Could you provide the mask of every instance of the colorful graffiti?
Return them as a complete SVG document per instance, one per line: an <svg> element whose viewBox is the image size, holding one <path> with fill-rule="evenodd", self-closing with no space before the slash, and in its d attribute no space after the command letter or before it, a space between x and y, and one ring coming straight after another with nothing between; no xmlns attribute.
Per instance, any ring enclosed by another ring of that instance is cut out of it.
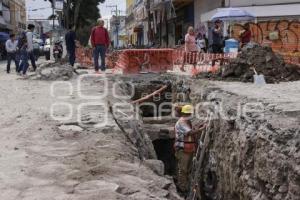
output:
<svg viewBox="0 0 300 200"><path fill-rule="evenodd" d="M280 20L278 21L266 21L255 23L249 23L252 34L252 40L260 44L267 44L272 47L274 51L283 52L296 52L300 51L300 21L296 20L289 21L287 20ZM241 31L244 29L242 24L234 24L232 30L232 34L234 38L238 39ZM273 34L273 38L271 38Z"/></svg>

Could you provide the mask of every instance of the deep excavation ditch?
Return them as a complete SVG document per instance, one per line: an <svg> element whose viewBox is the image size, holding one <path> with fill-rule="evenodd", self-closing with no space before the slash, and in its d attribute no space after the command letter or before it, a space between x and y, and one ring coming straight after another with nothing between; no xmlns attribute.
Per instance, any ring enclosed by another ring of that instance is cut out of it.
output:
<svg viewBox="0 0 300 200"><path fill-rule="evenodd" d="M202 147L204 162L199 162L200 153L195 159L190 175L190 191L188 199L199 200L281 200L295 200L300 199L300 162L299 105L296 101L288 104L294 109L285 108L285 103L265 101L256 97L251 97L234 93L220 83L203 80L192 80L188 78L181 78L168 75L164 76L150 75L141 75L134 77L122 77L124 91L128 92L130 84L135 86L135 92L131 101L147 96L167 84L167 89L142 103L139 110L135 110L141 115L137 127L130 126L135 130L131 137L135 137L135 144L141 155L149 159L158 159L164 163L164 175L173 176L176 184L176 162L174 148L174 128L177 118L172 115L175 109L171 105L180 104L184 102L196 105L201 104L198 114L203 118L197 118L192 122L195 125L211 118L206 133L207 140ZM166 103L164 112L157 114L157 108L148 103L158 106ZM240 114L243 107L247 105L250 109ZM237 90L244 90L243 86L236 83Z"/></svg>

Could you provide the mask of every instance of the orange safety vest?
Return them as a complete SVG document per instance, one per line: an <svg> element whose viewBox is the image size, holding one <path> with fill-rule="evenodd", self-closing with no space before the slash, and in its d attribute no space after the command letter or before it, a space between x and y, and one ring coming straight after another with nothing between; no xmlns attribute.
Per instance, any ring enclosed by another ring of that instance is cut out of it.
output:
<svg viewBox="0 0 300 200"><path fill-rule="evenodd" d="M193 153L195 152L197 148L196 141L194 137L195 136L188 135L190 136L185 136L184 139L184 149L183 149L185 153ZM177 131L175 127L174 126L175 133L175 137L177 136ZM174 142L174 147L176 151L176 147ZM176 139L178 138L175 138L175 143L176 141Z"/></svg>

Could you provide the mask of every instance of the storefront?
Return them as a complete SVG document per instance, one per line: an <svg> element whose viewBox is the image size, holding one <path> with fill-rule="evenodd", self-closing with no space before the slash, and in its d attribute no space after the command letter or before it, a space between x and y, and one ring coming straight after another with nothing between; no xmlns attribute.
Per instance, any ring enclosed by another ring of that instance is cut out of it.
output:
<svg viewBox="0 0 300 200"><path fill-rule="evenodd" d="M153 32L155 37L156 44L160 44L161 47L175 47L180 39L182 39L184 36L188 27L194 25L194 5L193 0L182 1L178 0L174 0L172 1L156 1L156 4L153 4L151 8L151 13L153 17L153 28Z"/></svg>
<svg viewBox="0 0 300 200"><path fill-rule="evenodd" d="M194 5L193 1L186 1L183 5L183 3L174 4L174 6L176 10L176 19L174 20L175 24L175 37L173 43L178 44L178 41L184 38L185 35L189 26L194 26Z"/></svg>
<svg viewBox="0 0 300 200"><path fill-rule="evenodd" d="M148 34L147 36L148 30L148 14L145 3L143 2L141 2L135 7L133 11L134 15L134 26L133 31L135 35L136 39L136 41L135 45L139 47L141 47L147 45L148 45Z"/></svg>
<svg viewBox="0 0 300 200"><path fill-rule="evenodd" d="M243 23L250 23L250 27L252 34L252 41L260 44L269 43L272 48L277 51L284 51L291 52L300 51L300 12L299 14L300 7L300 3L298 4L272 5L252 6L236 7L247 11L256 17L252 21L224 23L224 35L230 35L238 40L240 32L243 30ZM218 8L210 11L206 12L201 15L201 21L205 23L209 26L213 26L210 20L213 15L220 10L225 8ZM230 33L227 33L228 26L232 27Z"/></svg>

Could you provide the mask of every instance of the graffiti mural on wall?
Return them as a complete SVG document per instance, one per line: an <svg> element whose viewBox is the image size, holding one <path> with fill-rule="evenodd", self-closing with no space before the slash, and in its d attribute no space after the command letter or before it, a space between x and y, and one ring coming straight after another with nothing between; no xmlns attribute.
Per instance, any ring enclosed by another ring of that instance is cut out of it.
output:
<svg viewBox="0 0 300 200"><path fill-rule="evenodd" d="M269 44L275 51L288 52L296 52L300 51L300 21L295 20L291 21L285 20L281 20L277 21L266 21L255 23L250 22L250 27L252 34L252 41L256 42L260 44ZM239 24L235 24L233 27L232 32L234 38L239 38L240 33L243 29L243 25Z"/></svg>

